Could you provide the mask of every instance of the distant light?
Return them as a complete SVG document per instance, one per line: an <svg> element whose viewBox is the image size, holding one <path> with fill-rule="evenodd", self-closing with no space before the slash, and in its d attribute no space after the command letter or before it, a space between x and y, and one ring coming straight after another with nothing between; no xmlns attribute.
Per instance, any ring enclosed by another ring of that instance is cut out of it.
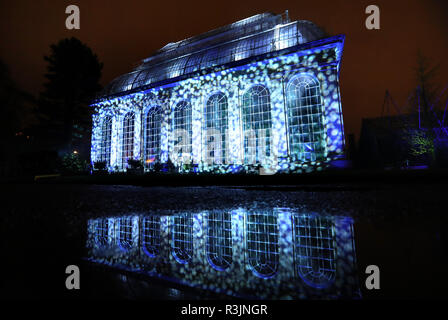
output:
<svg viewBox="0 0 448 320"><path fill-rule="evenodd" d="M76 150L73 151L74 154L78 154L78 151Z"/></svg>

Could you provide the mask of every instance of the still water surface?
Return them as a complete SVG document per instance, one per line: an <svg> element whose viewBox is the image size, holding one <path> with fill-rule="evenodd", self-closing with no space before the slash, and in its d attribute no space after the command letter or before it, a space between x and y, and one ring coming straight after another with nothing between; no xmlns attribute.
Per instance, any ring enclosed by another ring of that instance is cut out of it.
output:
<svg viewBox="0 0 448 320"><path fill-rule="evenodd" d="M166 215L161 214L131 215L90 219L87 223L87 259L96 264L106 265L128 272L143 275L149 280L160 279L170 283L234 297L262 299L320 299L361 298L358 280L353 221L350 217L322 215L302 212L289 208L251 209L240 208L229 210L215 210L196 212L184 212Z"/></svg>

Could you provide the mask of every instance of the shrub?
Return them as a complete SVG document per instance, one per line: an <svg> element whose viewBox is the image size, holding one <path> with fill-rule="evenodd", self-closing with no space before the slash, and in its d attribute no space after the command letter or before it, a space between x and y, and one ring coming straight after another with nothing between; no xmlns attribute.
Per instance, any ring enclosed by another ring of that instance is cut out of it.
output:
<svg viewBox="0 0 448 320"><path fill-rule="evenodd" d="M94 164L94 169L102 171L106 169L107 164L106 161L95 161Z"/></svg>
<svg viewBox="0 0 448 320"><path fill-rule="evenodd" d="M128 159L127 162L131 170L132 169L139 169L143 168L143 164L142 164L141 160L135 159Z"/></svg>
<svg viewBox="0 0 448 320"><path fill-rule="evenodd" d="M159 162L155 162L153 166L153 170L154 172L158 172L162 171L162 164Z"/></svg>
<svg viewBox="0 0 448 320"><path fill-rule="evenodd" d="M64 173L72 174L76 174L85 173L87 170L88 164L86 160L81 159L81 157L76 153L68 153L62 157L61 164L61 171Z"/></svg>
<svg viewBox="0 0 448 320"><path fill-rule="evenodd" d="M162 171L165 171L169 173L173 173L176 172L176 168L174 164L173 163L169 157L167 161L167 162L163 164L164 170Z"/></svg>

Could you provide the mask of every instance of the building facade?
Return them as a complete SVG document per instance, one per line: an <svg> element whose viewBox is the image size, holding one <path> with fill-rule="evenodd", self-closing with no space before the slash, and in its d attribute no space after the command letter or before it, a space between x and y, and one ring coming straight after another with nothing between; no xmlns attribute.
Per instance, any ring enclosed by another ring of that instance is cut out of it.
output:
<svg viewBox="0 0 448 320"><path fill-rule="evenodd" d="M343 157L344 139L339 82L339 73L344 41L343 35L329 37L313 23L306 21L289 21L288 16L267 13L254 16L206 33L174 43L170 43L145 60L131 72L112 81L92 104L94 108L91 155L92 162L105 162L109 171L125 171L129 166L129 159L141 161L147 171L153 170L157 165L171 161L179 171L214 171L225 173L241 169L258 168L272 173L281 170L300 172L324 167L333 160Z"/></svg>

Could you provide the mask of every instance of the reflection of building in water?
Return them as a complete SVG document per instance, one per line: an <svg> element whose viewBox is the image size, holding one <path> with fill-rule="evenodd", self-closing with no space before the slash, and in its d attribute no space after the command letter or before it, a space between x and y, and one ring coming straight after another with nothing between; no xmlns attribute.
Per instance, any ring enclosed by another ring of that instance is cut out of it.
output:
<svg viewBox="0 0 448 320"><path fill-rule="evenodd" d="M141 234L141 242L142 250L150 257L154 257L159 254L160 250L160 241L161 243L160 234L160 217L156 216L149 216L142 219L141 228L142 229Z"/></svg>
<svg viewBox="0 0 448 320"><path fill-rule="evenodd" d="M118 243L122 249L126 250L130 249L133 245L134 244L133 233L133 221L132 217L123 217L118 220L118 230L119 228L118 237Z"/></svg>
<svg viewBox="0 0 448 320"><path fill-rule="evenodd" d="M193 255L194 246L193 245L193 218L191 214L185 214L181 215L172 217L173 221L172 228L172 241L171 241L173 256L181 263L188 263L191 259Z"/></svg>
<svg viewBox="0 0 448 320"><path fill-rule="evenodd" d="M296 213L288 209L278 209L266 210L246 210L240 209L228 212L222 211L196 213L186 213L170 216L155 216L108 218L95 219L88 222L88 245L90 259L133 271L145 272L150 276L158 277L186 285L217 291L237 296L261 298L316 298L359 297L357 281L352 221L348 218L338 217L322 217L314 215Z"/></svg>
<svg viewBox="0 0 448 320"><path fill-rule="evenodd" d="M329 286L335 280L336 266L336 252L334 228L335 227L333 219L325 217L311 217L307 215L293 215L294 233L295 261L297 271L300 277L309 285L318 288L323 288Z"/></svg>
<svg viewBox="0 0 448 320"><path fill-rule="evenodd" d="M277 216L273 213L251 213L246 214L246 241L248 262L254 273L258 276L264 278L269 278L275 275L279 264L278 239L279 235L278 230Z"/></svg>
<svg viewBox="0 0 448 320"><path fill-rule="evenodd" d="M101 219L96 223L95 230L95 241L97 245L102 246L107 245L109 241L108 234L109 236L109 226L108 219Z"/></svg>
<svg viewBox="0 0 448 320"><path fill-rule="evenodd" d="M232 221L230 212L213 212L206 215L206 251L208 261L216 270L222 271L228 268L232 264L233 260L232 230L231 227Z"/></svg>

